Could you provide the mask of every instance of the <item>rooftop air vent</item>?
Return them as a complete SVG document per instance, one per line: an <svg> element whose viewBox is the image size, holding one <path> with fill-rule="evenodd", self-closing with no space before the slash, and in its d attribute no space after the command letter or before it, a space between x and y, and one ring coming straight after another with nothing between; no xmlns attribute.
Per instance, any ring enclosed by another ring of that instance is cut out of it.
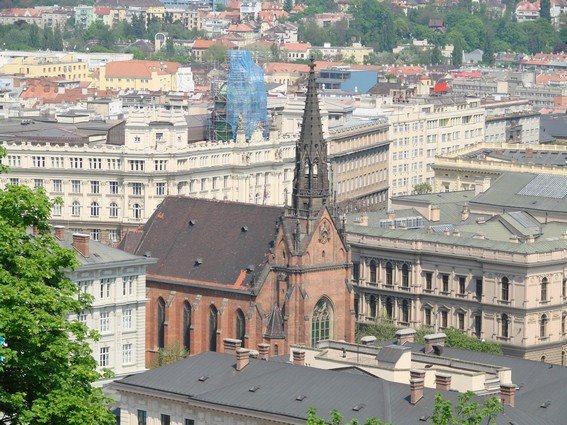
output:
<svg viewBox="0 0 567 425"><path fill-rule="evenodd" d="M249 389L249 392L256 392L259 388L260 390L260 386L256 385L255 385Z"/></svg>
<svg viewBox="0 0 567 425"><path fill-rule="evenodd" d="M151 257L151 251L147 251L144 253L144 257Z"/></svg>
<svg viewBox="0 0 567 425"><path fill-rule="evenodd" d="M304 395L300 395L296 397L296 401L302 401L308 396Z"/></svg>
<svg viewBox="0 0 567 425"><path fill-rule="evenodd" d="M361 403L362 404L359 404L355 405L352 409L353 411L357 411L357 412L364 408L365 406L365 405Z"/></svg>
<svg viewBox="0 0 567 425"><path fill-rule="evenodd" d="M539 406L542 408L547 408L551 405L551 401L549 400L546 401Z"/></svg>
<svg viewBox="0 0 567 425"><path fill-rule="evenodd" d="M246 267L246 271L249 273L253 272L255 270L255 266L252 264L251 264Z"/></svg>
<svg viewBox="0 0 567 425"><path fill-rule="evenodd" d="M203 382L204 382L210 377L206 376L201 376L198 380L198 381Z"/></svg>
<svg viewBox="0 0 567 425"><path fill-rule="evenodd" d="M189 226L194 226L196 224L196 220L192 220L194 219L190 220L189 221Z"/></svg>
<svg viewBox="0 0 567 425"><path fill-rule="evenodd" d="M247 232L248 230L248 226L242 226L241 229L242 232Z"/></svg>
<svg viewBox="0 0 567 425"><path fill-rule="evenodd" d="M198 266L202 264L203 263L203 259L201 258L197 258L195 261L195 265Z"/></svg>

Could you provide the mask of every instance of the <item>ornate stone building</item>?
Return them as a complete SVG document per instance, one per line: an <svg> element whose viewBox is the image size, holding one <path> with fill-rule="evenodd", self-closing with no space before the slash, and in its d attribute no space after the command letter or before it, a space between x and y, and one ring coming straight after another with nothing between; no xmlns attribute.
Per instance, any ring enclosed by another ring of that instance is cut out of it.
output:
<svg viewBox="0 0 567 425"><path fill-rule="evenodd" d="M564 306L567 295L567 180L564 176L521 173L504 173L488 189L483 181L475 190L399 197L392 200L392 210L387 213L370 213L350 216L347 225L347 241L352 246L353 282L357 295L355 307L360 322L380 317L391 319L396 325L414 327L425 325L442 329L451 327L463 330L472 336L501 343L504 353L531 359L567 364L567 311Z"/></svg>
<svg viewBox="0 0 567 425"><path fill-rule="evenodd" d="M207 351L233 350L239 344L254 349L260 344L267 344L272 355L287 352L290 344L312 345L320 340L332 338L349 341L354 339L353 291L348 278L350 274L350 254L345 244L343 235L326 206L329 196L326 143L322 136L321 122L315 83L314 64L310 74L301 135L298 142L291 207L284 208L182 197L166 197L141 231L128 232L121 245L126 251L158 258L158 263L149 267L147 281L149 303L147 311L147 361L160 349L178 342L192 354Z"/></svg>

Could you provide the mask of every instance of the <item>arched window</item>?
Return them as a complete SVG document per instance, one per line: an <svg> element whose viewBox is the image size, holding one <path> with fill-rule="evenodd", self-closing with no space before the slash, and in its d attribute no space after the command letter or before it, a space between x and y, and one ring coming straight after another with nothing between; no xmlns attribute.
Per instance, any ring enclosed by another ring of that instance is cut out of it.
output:
<svg viewBox="0 0 567 425"><path fill-rule="evenodd" d="M162 297L158 298L157 313L157 344L158 348L164 348L165 346L165 302Z"/></svg>
<svg viewBox="0 0 567 425"><path fill-rule="evenodd" d="M509 300L509 280L507 277L503 277L501 282L502 286L501 290L502 294L501 295L502 300L507 301Z"/></svg>
<svg viewBox="0 0 567 425"><path fill-rule="evenodd" d="M71 205L71 215L74 216L79 216L80 214L80 210L81 206L79 202L77 201L73 201Z"/></svg>
<svg viewBox="0 0 567 425"><path fill-rule="evenodd" d="M305 176L308 177L309 177L310 173L310 165L308 160L306 160L305 163Z"/></svg>
<svg viewBox="0 0 567 425"><path fill-rule="evenodd" d="M98 203L96 202L92 202L90 206L90 215L93 217L98 217L100 214L100 207Z"/></svg>
<svg viewBox="0 0 567 425"><path fill-rule="evenodd" d="M387 298L386 301L386 313L387 319L393 320L393 302L391 298Z"/></svg>
<svg viewBox="0 0 567 425"><path fill-rule="evenodd" d="M386 284L389 285L393 285L393 267L391 263L389 262L387 262L385 267L386 271Z"/></svg>
<svg viewBox="0 0 567 425"><path fill-rule="evenodd" d="M547 328L548 318L546 314L543 314L540 318L540 337L542 338L546 337L547 333Z"/></svg>
<svg viewBox="0 0 567 425"><path fill-rule="evenodd" d="M237 309L236 314L236 331L235 338L241 340L242 344L242 347L244 347L246 329L245 328L245 316L241 309Z"/></svg>
<svg viewBox="0 0 567 425"><path fill-rule="evenodd" d="M354 306L355 316L355 320L358 320L359 310L359 297L358 293L355 293L354 298Z"/></svg>
<svg viewBox="0 0 567 425"><path fill-rule="evenodd" d="M542 362L546 362L546 357L544 354L542 357L541 355L540 361Z"/></svg>
<svg viewBox="0 0 567 425"><path fill-rule="evenodd" d="M371 295L370 300L370 315L372 318L376 318L377 314L377 300L375 295Z"/></svg>
<svg viewBox="0 0 567 425"><path fill-rule="evenodd" d="M376 263L373 259L370 263L370 282L375 283L377 282L377 268Z"/></svg>
<svg viewBox="0 0 567 425"><path fill-rule="evenodd" d="M561 333L564 335L567 329L566 328L567 315L563 315L561 321Z"/></svg>
<svg viewBox="0 0 567 425"><path fill-rule="evenodd" d="M566 353L567 352L563 351L561 353L561 365L563 366L565 365L565 361Z"/></svg>
<svg viewBox="0 0 567 425"><path fill-rule="evenodd" d="M540 300L543 301L547 301L548 287L548 279L545 277L544 277L541 282L541 289Z"/></svg>
<svg viewBox="0 0 567 425"><path fill-rule="evenodd" d="M117 203L112 202L109 207L109 216L113 218L118 217L118 211L119 211Z"/></svg>
<svg viewBox="0 0 567 425"><path fill-rule="evenodd" d="M506 314L502 314L501 317L501 336L505 338L508 338L509 336L509 319L507 315Z"/></svg>
<svg viewBox="0 0 567 425"><path fill-rule="evenodd" d="M136 203L137 204L134 204L132 208L133 214L133 218L138 219L142 218L142 208L140 204Z"/></svg>
<svg viewBox="0 0 567 425"><path fill-rule="evenodd" d="M408 288L409 286L409 267L407 264L403 264L402 269L402 287Z"/></svg>
<svg viewBox="0 0 567 425"><path fill-rule="evenodd" d="M318 174L318 165L316 161L313 164L313 170L312 172L313 176L317 176Z"/></svg>
<svg viewBox="0 0 567 425"><path fill-rule="evenodd" d="M191 336L190 332L191 326L191 307L190 303L185 301L183 311L183 345L185 349L189 354L191 349Z"/></svg>
<svg viewBox="0 0 567 425"><path fill-rule="evenodd" d="M315 346L318 341L331 339L332 335L331 322L332 324L332 308L329 302L322 297L316 304L313 311L311 334L311 340L312 346Z"/></svg>
<svg viewBox="0 0 567 425"><path fill-rule="evenodd" d="M211 305L209 315L209 351L217 351L217 339L218 317L218 313L216 307L213 305Z"/></svg>
<svg viewBox="0 0 567 425"><path fill-rule="evenodd" d="M402 305L402 322L407 323L409 323L410 319L410 312L409 301L407 300L403 300Z"/></svg>

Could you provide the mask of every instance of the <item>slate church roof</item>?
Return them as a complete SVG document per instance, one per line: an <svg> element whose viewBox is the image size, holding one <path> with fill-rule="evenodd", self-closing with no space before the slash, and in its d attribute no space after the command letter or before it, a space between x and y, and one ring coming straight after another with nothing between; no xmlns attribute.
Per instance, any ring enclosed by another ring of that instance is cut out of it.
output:
<svg viewBox="0 0 567 425"><path fill-rule="evenodd" d="M172 196L164 199L141 231L128 233L118 247L138 255L145 255L158 258L158 262L148 268L148 279L182 283L244 287L250 285L266 263L276 234L276 223L282 212L281 207L276 207L225 201L220 201L177 196Z"/></svg>

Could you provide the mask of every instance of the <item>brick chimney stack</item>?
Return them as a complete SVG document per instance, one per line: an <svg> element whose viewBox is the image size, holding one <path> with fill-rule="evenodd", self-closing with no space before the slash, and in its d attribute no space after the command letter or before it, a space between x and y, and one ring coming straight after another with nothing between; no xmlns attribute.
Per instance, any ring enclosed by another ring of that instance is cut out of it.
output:
<svg viewBox="0 0 567 425"><path fill-rule="evenodd" d="M238 348L241 348L242 342L241 340L237 339L226 338L223 340L224 348L224 352L226 353L235 354Z"/></svg>
<svg viewBox="0 0 567 425"><path fill-rule="evenodd" d="M512 383L500 383L500 399L503 405L507 405L514 408L515 403L516 385Z"/></svg>
<svg viewBox="0 0 567 425"><path fill-rule="evenodd" d="M417 404L423 397L424 387L424 379L422 378L414 378L410 379L410 392L411 390L410 399L410 403L413 405Z"/></svg>
<svg viewBox="0 0 567 425"><path fill-rule="evenodd" d="M269 344L264 343L260 343L259 345L258 343L258 354L259 352L258 359L261 360L268 360L269 358L269 352L270 348Z"/></svg>
<svg viewBox="0 0 567 425"><path fill-rule="evenodd" d="M81 255L85 257L89 257L90 254L89 245L90 236L85 234L76 233L74 234L73 235L73 240L72 245Z"/></svg>
<svg viewBox="0 0 567 425"><path fill-rule="evenodd" d="M433 346L436 345L440 346L444 346L446 338L446 334L444 333L438 333L436 334L432 334L426 335L424 336L425 344L424 351L427 355L433 351Z"/></svg>
<svg viewBox="0 0 567 425"><path fill-rule="evenodd" d="M435 377L436 389L444 391L449 391L451 388L451 375L438 372L435 375Z"/></svg>
<svg viewBox="0 0 567 425"><path fill-rule="evenodd" d="M293 364L295 365L299 365L304 366L305 364L305 351L303 350L293 350Z"/></svg>
<svg viewBox="0 0 567 425"><path fill-rule="evenodd" d="M239 348L237 349L236 350L236 370L239 371L243 370L249 363L250 354L250 350L243 348Z"/></svg>
<svg viewBox="0 0 567 425"><path fill-rule="evenodd" d="M397 345L404 345L406 342L413 343L416 332L415 330L410 328L405 328L407 329L401 329L397 331L396 332Z"/></svg>
<svg viewBox="0 0 567 425"><path fill-rule="evenodd" d="M64 240L65 226L59 225L55 225L54 228L55 237L59 240Z"/></svg>

